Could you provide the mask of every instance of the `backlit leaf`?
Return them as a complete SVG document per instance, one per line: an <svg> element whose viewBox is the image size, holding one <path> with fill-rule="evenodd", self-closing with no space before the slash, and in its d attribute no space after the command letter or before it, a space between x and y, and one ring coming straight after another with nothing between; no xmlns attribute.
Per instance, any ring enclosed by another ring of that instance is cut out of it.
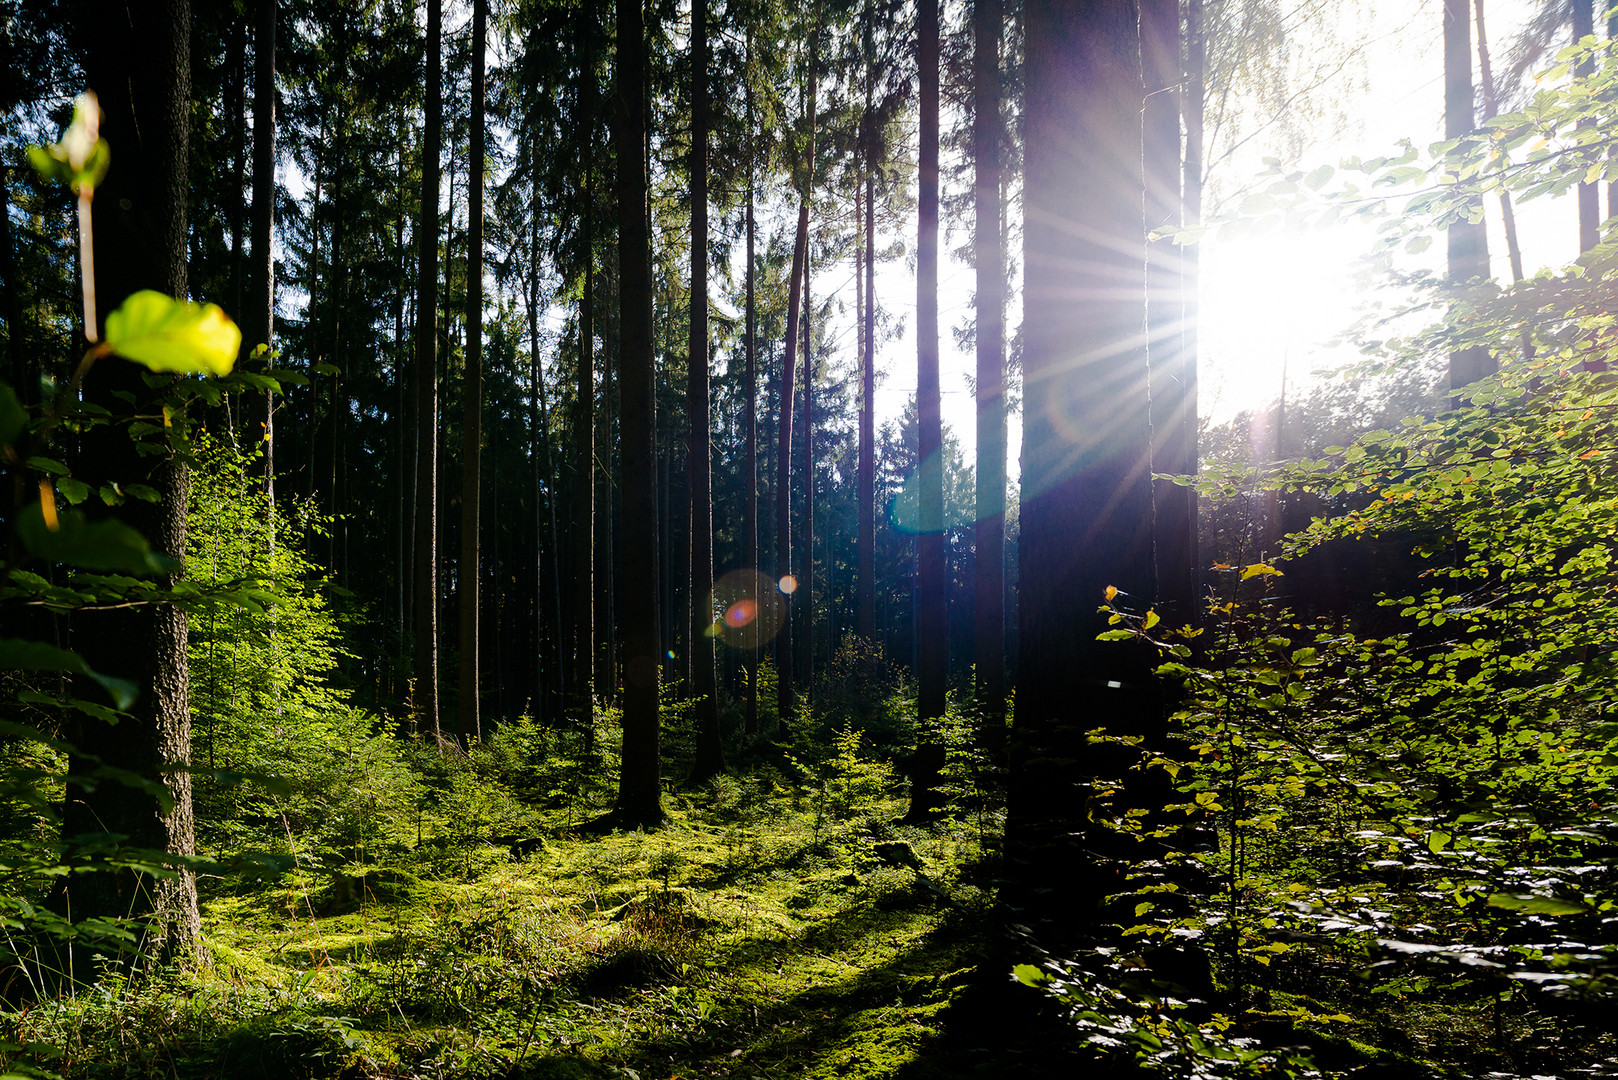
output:
<svg viewBox="0 0 1618 1080"><path fill-rule="evenodd" d="M128 297L106 320L106 345L113 351L156 372L225 375L231 370L241 344L241 331L217 305L180 301L154 290L143 290Z"/></svg>

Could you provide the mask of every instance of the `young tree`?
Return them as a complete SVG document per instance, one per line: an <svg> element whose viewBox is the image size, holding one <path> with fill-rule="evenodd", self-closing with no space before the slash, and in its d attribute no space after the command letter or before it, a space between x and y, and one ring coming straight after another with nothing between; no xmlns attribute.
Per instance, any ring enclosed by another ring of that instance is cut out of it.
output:
<svg viewBox="0 0 1618 1080"><path fill-rule="evenodd" d="M438 533L438 452L437 357L439 162L442 138L442 0L427 0L426 55L425 59L427 88L418 234L418 264L415 339L416 481L414 595L414 653L416 730L437 740L440 736L439 716L437 547Z"/></svg>
<svg viewBox="0 0 1618 1080"><path fill-rule="evenodd" d="M645 90L648 66L643 10L640 0L616 0L617 57L613 106L618 220L620 417L623 560L620 599L623 626L624 678L621 775L614 818L622 828L660 824L659 671L657 465L655 435L651 250L647 182Z"/></svg>
<svg viewBox="0 0 1618 1080"><path fill-rule="evenodd" d="M483 234L485 139L485 53L487 0L473 0L471 133L468 178L469 189L464 414L462 435L461 522L460 560L457 573L459 608L459 660L457 732L461 742L481 741L479 642L481 575L480 556L482 437Z"/></svg>
<svg viewBox="0 0 1618 1080"><path fill-rule="evenodd" d="M188 0L160 0L136 10L113 0L87 0L75 9L74 31L89 86L101 96L101 133L113 149L113 163L93 203L95 321L99 324L127 297L143 288L187 296L186 244L191 14ZM190 767L190 723L186 617L171 603L155 603L80 611L74 618L73 645L92 669L135 682L140 693L127 718L116 724L70 712L65 734L79 753L71 758L61 834L70 850L82 837L117 834L131 847L185 856L196 853ZM63 899L73 920L153 916L144 954L189 965L201 961L201 927L194 873L179 866L170 877L153 878L126 870L100 870L63 879ZM102 484L148 484L157 494L156 502L130 499L119 513L161 552L179 558L185 551L187 470L177 452L150 458L122 425L102 425L84 435L77 474L94 488ZM163 409L163 392L148 385L137 365L110 360L99 363L85 386L85 401L120 416L129 410L151 415ZM78 781L102 763L119 767L167 788L168 805L148 789L109 781L84 786ZM98 691L85 685L80 696L92 699Z"/></svg>

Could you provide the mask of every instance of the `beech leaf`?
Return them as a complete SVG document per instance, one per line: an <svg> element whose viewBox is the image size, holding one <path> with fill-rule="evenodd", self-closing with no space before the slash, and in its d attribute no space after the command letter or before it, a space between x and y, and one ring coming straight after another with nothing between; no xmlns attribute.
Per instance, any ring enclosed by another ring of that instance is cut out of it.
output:
<svg viewBox="0 0 1618 1080"><path fill-rule="evenodd" d="M130 295L118 309L107 316L105 341L109 349L156 372L225 375L231 371L241 343L241 331L217 305L182 301L153 290L143 290Z"/></svg>

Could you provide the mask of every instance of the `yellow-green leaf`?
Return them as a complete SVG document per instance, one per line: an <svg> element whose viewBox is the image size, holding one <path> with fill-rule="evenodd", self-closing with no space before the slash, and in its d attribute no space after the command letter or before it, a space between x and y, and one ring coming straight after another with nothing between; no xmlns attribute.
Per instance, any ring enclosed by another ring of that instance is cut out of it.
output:
<svg viewBox="0 0 1618 1080"><path fill-rule="evenodd" d="M150 289L130 295L106 320L106 345L113 351L156 372L226 375L231 369L241 345L241 331L217 305L181 301Z"/></svg>
<svg viewBox="0 0 1618 1080"><path fill-rule="evenodd" d="M67 183L75 193L94 190L105 176L110 164L110 151L107 142L99 137L100 107L94 94L86 91L76 99L74 117L60 142L49 147L29 146L28 153L31 163L44 180Z"/></svg>
<svg viewBox="0 0 1618 1080"><path fill-rule="evenodd" d="M1283 576L1282 571L1266 563L1256 563L1243 568L1241 575L1241 580L1248 580L1254 577L1264 575Z"/></svg>

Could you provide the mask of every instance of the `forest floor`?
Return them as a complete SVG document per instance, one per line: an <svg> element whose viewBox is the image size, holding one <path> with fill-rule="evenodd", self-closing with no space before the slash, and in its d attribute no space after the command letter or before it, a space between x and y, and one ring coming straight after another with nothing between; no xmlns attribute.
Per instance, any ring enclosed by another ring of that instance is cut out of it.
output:
<svg viewBox="0 0 1618 1080"><path fill-rule="evenodd" d="M966 823L923 829L899 827L902 803L882 798L836 814L835 799L755 781L727 781L698 795L670 797L668 823L657 831L581 835L578 808L538 813L522 835L426 839L382 866L304 851L290 871L273 866L202 882L211 971L159 978L109 979L71 999L40 1003L8 1034L29 1045L20 1057L60 1076L637 1078L673 1077L890 1077L923 1080L990 1075L1010 1068L1045 1076L1066 1041L1045 996L1015 983L990 911L990 866L977 830Z"/></svg>

